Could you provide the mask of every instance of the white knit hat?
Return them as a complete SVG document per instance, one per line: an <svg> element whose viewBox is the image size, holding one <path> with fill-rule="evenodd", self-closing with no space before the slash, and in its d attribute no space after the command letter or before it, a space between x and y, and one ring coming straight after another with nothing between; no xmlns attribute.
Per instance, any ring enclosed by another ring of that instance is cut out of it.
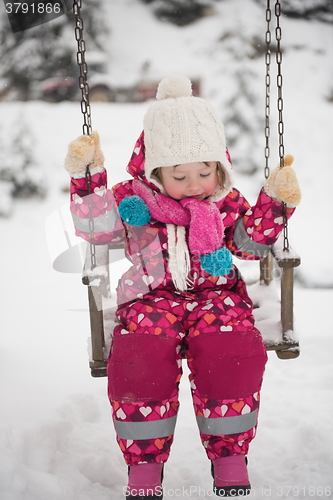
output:
<svg viewBox="0 0 333 500"><path fill-rule="evenodd" d="M223 124L215 110L208 102L201 98L192 96L192 85L190 80L185 76L177 74L171 74L163 79L159 84L155 102L150 105L144 119L145 163L145 172L146 178L157 186L163 191L163 186L155 179L151 178L152 169L187 163L198 162L219 161L223 166L225 173L224 188L218 186L214 193L208 198L212 201L218 201L227 195L233 187L232 171L226 148L226 143Z"/></svg>

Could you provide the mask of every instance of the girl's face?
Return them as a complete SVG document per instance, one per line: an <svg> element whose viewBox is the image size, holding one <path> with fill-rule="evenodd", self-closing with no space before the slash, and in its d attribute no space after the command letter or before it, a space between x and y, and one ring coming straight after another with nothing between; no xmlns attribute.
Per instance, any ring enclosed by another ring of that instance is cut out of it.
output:
<svg viewBox="0 0 333 500"><path fill-rule="evenodd" d="M186 198L194 198L201 201L210 196L215 190L218 183L216 162L193 162L170 167L162 167L160 170L163 185L166 192L170 197L176 200L180 200Z"/></svg>

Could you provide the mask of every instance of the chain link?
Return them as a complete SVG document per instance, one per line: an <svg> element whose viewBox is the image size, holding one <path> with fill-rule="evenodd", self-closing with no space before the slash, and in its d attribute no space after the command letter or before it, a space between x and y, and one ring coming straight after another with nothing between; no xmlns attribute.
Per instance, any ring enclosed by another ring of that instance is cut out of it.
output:
<svg viewBox="0 0 333 500"><path fill-rule="evenodd" d="M90 135L92 131L91 118L91 112L89 100L89 88L87 80L88 67L85 58L85 51L86 53L85 42L83 36L84 24L81 15L82 0L74 0L73 6L73 10L75 21L75 38L77 42L77 63L80 70L79 83L79 87L81 91L81 111L84 117L83 132L84 135Z"/></svg>
<svg viewBox="0 0 333 500"><path fill-rule="evenodd" d="M283 83L282 72L282 56L281 45L282 31L280 26L281 8L280 1L276 0L275 7L275 13L276 23L275 36L277 44L276 56L277 72L277 99L278 121L279 150L280 168L284 167L284 133L283 110L283 106L282 87ZM265 119L265 164L264 173L266 180L270 174L269 164L270 148L269 144L270 136L270 86L271 82L270 75L271 53L270 49L271 43L271 31L270 27L271 17L271 13L270 0L267 0L266 15L267 28L265 37L266 43L266 54L265 58L266 70L265 84L266 84ZM283 203L283 216L284 220L283 239L283 251L289 251L289 245L287 209L285 203Z"/></svg>
<svg viewBox="0 0 333 500"><path fill-rule="evenodd" d="M270 149L269 141L270 137L270 86L271 82L270 75L271 53L270 48L271 40L271 36L270 25L271 17L270 0L267 0L266 16L267 28L265 36L266 46L266 53L265 57L266 69L265 84L266 88L265 105L265 165L264 174L266 179L269 177L270 171L269 165Z"/></svg>
<svg viewBox="0 0 333 500"><path fill-rule="evenodd" d="M90 246L91 266L92 271L96 266L96 247L94 241L94 222L92 210L92 191L91 187L92 183L90 169L88 164L86 168L85 176L88 188L88 197L89 219L89 228L90 238L89 242Z"/></svg>
<svg viewBox="0 0 333 500"><path fill-rule="evenodd" d="M275 8L276 24L276 28L275 32L277 44L276 58L277 68L277 98L278 120L279 151L280 164L280 168L284 168L284 158L285 154L284 149L284 137L283 104L282 89L283 82L282 73L282 56L281 45L282 31L280 26L281 8L280 1L276 0ZM283 240L283 251L289 251L288 219L287 216L287 208L285 203L283 203L283 215L284 219Z"/></svg>
<svg viewBox="0 0 333 500"><path fill-rule="evenodd" d="M83 135L91 135L92 131L91 114L89 99L89 88L87 80L88 68L85 59L85 42L83 36L84 25L81 15L82 0L74 0L73 5L73 10L75 22L75 38L77 42L77 63L80 70L79 83L79 87L81 91L81 111L83 115ZM89 227L90 241L91 269L93 270L96 266L96 249L94 241L94 223L92 207L92 189L91 187L92 183L91 176L90 167L89 163L86 167L85 177L88 188Z"/></svg>
<svg viewBox="0 0 333 500"><path fill-rule="evenodd" d="M276 27L275 32L277 44L276 58L277 68L277 98L278 120L279 149L280 167L282 168L284 165L284 139L283 135L284 133L283 110L282 83L283 85L282 70L282 60L281 43L282 33L280 25L281 8L279 0L277 0L275 5Z"/></svg>

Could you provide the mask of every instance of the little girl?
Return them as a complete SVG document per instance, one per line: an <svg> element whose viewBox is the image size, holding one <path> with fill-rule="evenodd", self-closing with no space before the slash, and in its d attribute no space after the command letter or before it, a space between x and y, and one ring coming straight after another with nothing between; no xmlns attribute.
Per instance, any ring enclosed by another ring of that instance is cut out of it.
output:
<svg viewBox="0 0 333 500"><path fill-rule="evenodd" d="M133 265L122 277L117 288L117 320L108 365L108 385L118 443L129 469L128 485L125 492L127 499L162 499L163 464L168 460L179 407L178 388L182 372L181 364L184 351L189 368L194 409L202 443L210 460L216 496L247 495L250 490L246 457L257 426L261 385L267 356L260 333L255 327L251 301L240 273L232 262L231 254L244 259L260 259L268 252L282 231L285 216L290 217L300 200L300 191L289 157L285 167L273 171L252 208L233 184L231 162L226 144L223 126L216 112L205 100L191 95L191 81L184 76L174 74L163 79L158 87L157 100L151 104L144 119L144 129L137 142L127 169L132 178L106 190L107 178L97 133L80 137L70 144L64 166L71 175L71 208L77 234L89 241L89 203L94 221L95 244L111 244L124 242L126 255ZM88 188L85 173L88 164L91 172L91 196L87 196Z"/></svg>

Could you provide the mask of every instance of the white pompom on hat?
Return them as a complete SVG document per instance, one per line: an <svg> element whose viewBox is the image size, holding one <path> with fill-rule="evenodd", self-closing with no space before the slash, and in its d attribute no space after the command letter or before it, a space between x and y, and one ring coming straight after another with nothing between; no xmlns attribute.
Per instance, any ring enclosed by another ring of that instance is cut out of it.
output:
<svg viewBox="0 0 333 500"><path fill-rule="evenodd" d="M150 177L153 169L160 167L167 167L186 163L210 161L219 161L222 165L225 175L223 189L219 185L209 199L213 201L218 201L227 195L233 187L232 169L227 153L224 127L216 111L208 102L201 98L192 96L192 85L190 79L183 75L172 74L165 77L159 84L155 102L150 105L144 119L145 163L145 172L147 180L153 183L163 191L163 186L155 179Z"/></svg>
<svg viewBox="0 0 333 500"><path fill-rule="evenodd" d="M189 78L183 75L173 74L165 77L160 83L158 87L156 96L157 100L161 100L170 98L187 97L192 96L192 86L191 82Z"/></svg>

